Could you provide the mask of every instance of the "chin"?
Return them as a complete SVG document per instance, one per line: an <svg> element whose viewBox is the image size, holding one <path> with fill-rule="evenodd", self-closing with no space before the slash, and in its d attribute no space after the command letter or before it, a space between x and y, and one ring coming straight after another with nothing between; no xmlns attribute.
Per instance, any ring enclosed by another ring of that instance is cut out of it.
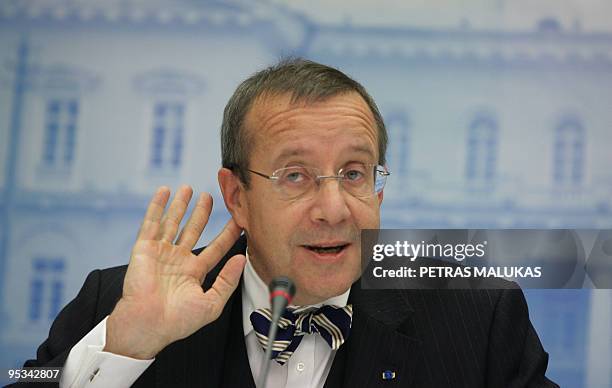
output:
<svg viewBox="0 0 612 388"><path fill-rule="evenodd" d="M302 282L296 284L298 291L298 296L296 299L302 300L306 299L307 300L305 304L312 304L321 302L325 300L342 294L350 288L354 281L351 277L339 279L336 274L332 282L322 277L304 279ZM309 285L300 287L300 284L306 284Z"/></svg>

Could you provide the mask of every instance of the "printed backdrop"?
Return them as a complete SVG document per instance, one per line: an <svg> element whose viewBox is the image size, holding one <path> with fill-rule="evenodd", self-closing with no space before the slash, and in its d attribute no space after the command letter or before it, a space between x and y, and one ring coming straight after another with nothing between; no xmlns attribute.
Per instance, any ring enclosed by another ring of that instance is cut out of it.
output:
<svg viewBox="0 0 612 388"><path fill-rule="evenodd" d="M210 191L217 201L203 244L218 232L227 218L215 178L220 162L219 129L224 105L238 83L253 72L287 55L303 56L341 68L363 83L378 101L390 131L389 166L393 173L388 183L383 208L383 228L612 228L612 45L611 4L605 1L449 0L398 2L257 1L86 0L1 0L0 13L0 368L15 367L35 355L36 346L44 339L56 314L76 293L90 270L126 263L148 199L158 185L191 184L197 192ZM565 387L612 387L612 293L607 290L527 290L531 317L550 356L549 375Z"/></svg>

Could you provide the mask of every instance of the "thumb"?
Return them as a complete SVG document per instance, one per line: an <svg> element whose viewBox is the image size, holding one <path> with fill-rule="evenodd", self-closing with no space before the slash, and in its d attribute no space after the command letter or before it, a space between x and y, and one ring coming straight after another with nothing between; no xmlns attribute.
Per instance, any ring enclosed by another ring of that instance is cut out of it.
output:
<svg viewBox="0 0 612 388"><path fill-rule="evenodd" d="M239 284L240 278L246 263L246 257L239 253L228 260L220 272L212 286L206 293L210 295L214 300L213 314L216 319L221 313L228 300Z"/></svg>

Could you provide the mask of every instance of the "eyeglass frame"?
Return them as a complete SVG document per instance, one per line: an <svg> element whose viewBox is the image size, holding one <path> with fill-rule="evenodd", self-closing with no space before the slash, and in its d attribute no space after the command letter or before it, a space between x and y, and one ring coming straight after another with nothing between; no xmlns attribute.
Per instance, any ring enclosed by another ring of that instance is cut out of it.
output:
<svg viewBox="0 0 612 388"><path fill-rule="evenodd" d="M245 170L272 181L278 181L280 177L275 175L280 171L292 168L299 167L307 169L321 171L321 169L316 167L297 165L295 166L291 166L280 168L272 172L272 175L268 175L248 168ZM341 182L347 179L345 175L341 175L345 167L339 169L337 175L317 175L313 177L316 184L317 190L319 189L321 180L326 179L335 179L341 181ZM390 176L391 172L384 166L379 164L365 163L359 163L358 164L370 167L374 167L374 171L378 174L385 177L385 186L386 184L386 177ZM371 195L363 196L356 196L349 192L352 196L359 198L369 198L381 192L384 188L384 186L378 191L374 191ZM344 186L340 183L341 186L344 190ZM379 166L382 170L382 171L378 169ZM291 199L299 198L299 196Z"/></svg>

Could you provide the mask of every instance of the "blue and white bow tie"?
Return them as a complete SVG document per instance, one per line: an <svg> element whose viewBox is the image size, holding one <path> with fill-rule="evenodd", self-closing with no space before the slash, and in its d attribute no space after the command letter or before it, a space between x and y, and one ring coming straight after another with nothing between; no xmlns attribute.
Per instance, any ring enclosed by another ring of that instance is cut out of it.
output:
<svg viewBox="0 0 612 388"><path fill-rule="evenodd" d="M272 359L283 365L298 347L304 335L318 333L329 345L333 350L337 350L348 338L352 322L352 306L339 307L327 305L317 309L309 306L297 309L287 308L280 320L276 338L273 344ZM250 319L256 333L257 339L265 350L268 342L268 335L271 322L271 311L267 308L256 310L250 315Z"/></svg>

